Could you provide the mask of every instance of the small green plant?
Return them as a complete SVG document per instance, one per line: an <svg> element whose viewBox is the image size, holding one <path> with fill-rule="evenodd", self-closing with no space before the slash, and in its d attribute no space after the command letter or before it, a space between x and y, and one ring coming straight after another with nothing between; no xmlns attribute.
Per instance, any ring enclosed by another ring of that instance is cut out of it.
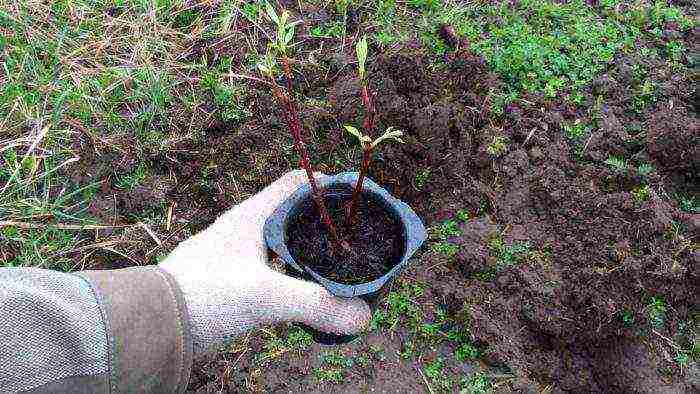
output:
<svg viewBox="0 0 700 394"><path fill-rule="evenodd" d="M467 342L460 345L455 350L455 356L458 360L463 361L479 358L481 354L480 350L472 344Z"/></svg>
<svg viewBox="0 0 700 394"><path fill-rule="evenodd" d="M422 190L428 181L430 177L431 172L430 168L423 168L425 169L421 169L416 173L415 178L415 185L417 189Z"/></svg>
<svg viewBox="0 0 700 394"><path fill-rule="evenodd" d="M489 392L491 387L490 381L487 375L481 372L475 374L468 380L467 380L463 386L463 392L471 394L485 394Z"/></svg>
<svg viewBox="0 0 700 394"><path fill-rule="evenodd" d="M314 374L317 380L322 383L329 382L329 383L340 384L344 378L342 370L339 368L314 368Z"/></svg>
<svg viewBox="0 0 700 394"><path fill-rule="evenodd" d="M581 139L584 136L589 133L591 129L590 126L583 122L579 119L571 123L564 124L563 128L568 137L575 140Z"/></svg>
<svg viewBox="0 0 700 394"><path fill-rule="evenodd" d="M680 62L684 59L685 55L686 49L685 45L680 41L676 40L670 40L666 45L665 49L668 56L673 62Z"/></svg>
<svg viewBox="0 0 700 394"><path fill-rule="evenodd" d="M500 234L496 234L490 238L488 246L492 254L498 258L497 265L499 269L509 266L526 258L532 248L528 242L515 242L510 245L507 245Z"/></svg>
<svg viewBox="0 0 700 394"><path fill-rule="evenodd" d="M468 211L464 209L461 209L457 211L456 215L459 220L463 222L469 221L471 216L469 212L470 211Z"/></svg>
<svg viewBox="0 0 700 394"><path fill-rule="evenodd" d="M678 350L676 355L675 360L680 367L682 368L688 365L688 364L690 360L690 356L688 352L682 350Z"/></svg>
<svg viewBox="0 0 700 394"><path fill-rule="evenodd" d="M457 254L459 250L458 246L449 242L440 242L433 244L431 248L434 252L442 254L449 258L453 257Z"/></svg>
<svg viewBox="0 0 700 394"><path fill-rule="evenodd" d="M487 146L486 151L492 156L498 157L503 154L506 150L507 146L506 142L508 142L506 138L502 136L494 136L492 142Z"/></svg>
<svg viewBox="0 0 700 394"><path fill-rule="evenodd" d="M608 165L615 171L619 173L623 173L627 171L629 167L628 163L627 162L624 158L617 156L610 156L609 158L604 161L604 163Z"/></svg>
<svg viewBox="0 0 700 394"><path fill-rule="evenodd" d="M325 382L337 384L341 383L345 377L346 371L350 368L352 368L355 363L351 357L346 356L339 351L327 352L321 356L321 366L314 369L314 374L319 382Z"/></svg>
<svg viewBox="0 0 700 394"><path fill-rule="evenodd" d="M245 2L242 6L243 15L247 20L252 21L256 21L260 13L261 8L259 3L255 2Z"/></svg>
<svg viewBox="0 0 700 394"><path fill-rule="evenodd" d="M407 340L404 344L402 348L399 352L399 356L404 360L408 360L412 358L416 352L416 347L415 343L411 340Z"/></svg>
<svg viewBox="0 0 700 394"><path fill-rule="evenodd" d="M678 202L680 209L685 212L692 213L696 213L700 212L700 201L695 196L682 194L676 194L676 198Z"/></svg>
<svg viewBox="0 0 700 394"><path fill-rule="evenodd" d="M625 326L632 326L634 323L634 315L632 311L628 310L624 310L621 315L620 318L622 322Z"/></svg>
<svg viewBox="0 0 700 394"><path fill-rule="evenodd" d="M631 106L633 111L637 113L641 113L644 109L656 100L655 93L656 88L654 84L650 79L646 79L638 88L637 94L632 97L632 102Z"/></svg>
<svg viewBox="0 0 700 394"><path fill-rule="evenodd" d="M424 290L423 286L417 283L411 284L404 284L399 290L390 292L387 296L385 303L386 309L378 308L373 317L371 324L371 328L385 327L392 330L398 325L401 320L407 320L411 326L416 326L421 322L422 316L422 311L411 299L419 297L423 294Z"/></svg>
<svg viewBox="0 0 700 394"><path fill-rule="evenodd" d="M303 329L298 327L293 327L289 332L286 341L288 346L293 349L301 351L305 350L309 348L313 342L313 338L311 334L307 332Z"/></svg>
<svg viewBox="0 0 700 394"><path fill-rule="evenodd" d="M649 301L649 304L647 305L648 313L649 320L652 325L656 327L660 327L664 325L665 321L667 307L666 302L662 296L652 296Z"/></svg>
<svg viewBox="0 0 700 394"><path fill-rule="evenodd" d="M433 231L436 237L441 240L446 240L450 237L457 236L461 235L462 233L459 227L459 224L456 220L448 219L435 228Z"/></svg>
<svg viewBox="0 0 700 394"><path fill-rule="evenodd" d="M648 185L641 185L637 187L631 192L631 193L635 201L639 203L643 202L648 200L650 195L650 189Z"/></svg>
<svg viewBox="0 0 700 394"><path fill-rule="evenodd" d="M655 169L652 164L646 163L641 163L637 168L637 173L642 176L647 176L653 172L655 171Z"/></svg>
<svg viewBox="0 0 700 394"><path fill-rule="evenodd" d="M451 389L452 385L452 381L447 375L444 370L444 360L440 357L436 357L435 359L427 363L423 369L426 377L430 379L431 383L436 386L445 390Z"/></svg>
<svg viewBox="0 0 700 394"><path fill-rule="evenodd" d="M309 32L311 37L316 38L340 38L344 36L345 30L345 25L341 22L332 22L312 27Z"/></svg>

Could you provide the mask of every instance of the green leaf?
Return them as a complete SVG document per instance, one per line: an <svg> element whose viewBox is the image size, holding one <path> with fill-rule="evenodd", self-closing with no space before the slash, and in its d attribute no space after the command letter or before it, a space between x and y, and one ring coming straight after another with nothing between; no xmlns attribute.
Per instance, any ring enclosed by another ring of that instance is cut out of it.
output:
<svg viewBox="0 0 700 394"><path fill-rule="evenodd" d="M359 73L361 78L364 78L366 62L368 52L368 48L366 36L363 36L358 42L356 46L356 51L358 62L358 67Z"/></svg>
<svg viewBox="0 0 700 394"><path fill-rule="evenodd" d="M294 24L292 24L288 29L286 33L284 38L285 42L285 44L289 44L294 36L295 30Z"/></svg>
<svg viewBox="0 0 700 394"><path fill-rule="evenodd" d="M279 24L279 18L271 4L267 1L265 4L267 14L270 19L277 24Z"/></svg>
<svg viewBox="0 0 700 394"><path fill-rule="evenodd" d="M393 129L393 127L389 127L383 135L379 137L371 143L371 148L374 148L379 145L382 141L387 140L393 140L400 143L406 143L400 138L403 134L403 132L399 130Z"/></svg>
<svg viewBox="0 0 700 394"><path fill-rule="evenodd" d="M350 125L344 125L344 128L350 133L356 137L363 146L368 143L371 143L371 139L367 136L363 135L358 129Z"/></svg>

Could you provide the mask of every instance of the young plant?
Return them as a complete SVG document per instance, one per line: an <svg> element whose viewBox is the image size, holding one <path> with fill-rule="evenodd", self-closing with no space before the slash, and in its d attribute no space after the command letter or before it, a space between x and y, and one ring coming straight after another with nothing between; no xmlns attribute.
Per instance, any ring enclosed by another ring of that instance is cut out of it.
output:
<svg viewBox="0 0 700 394"><path fill-rule="evenodd" d="M401 143L405 143L400 137L404 134L390 126L380 137L373 140L367 135L362 134L359 130L354 127L349 125L344 125L345 129L356 137L363 149L363 158L361 167L350 205L348 209L348 221L352 222L355 218L360 195L362 190L364 179L369 169L371 162L372 153L377 146L384 141L389 140L393 140Z"/></svg>
<svg viewBox="0 0 700 394"><path fill-rule="evenodd" d="M400 137L404 134L390 126L380 137L373 140L371 136L375 128L375 109L372 100L372 96L369 90L366 77L366 61L368 52L368 48L366 36L363 36L356 45L356 52L358 63L358 75L361 87L361 98L366 111L365 117L363 123L363 128L367 134L363 134L355 127L348 125L344 126L346 130L357 138L363 150L363 158L361 167L358 178L347 213L348 222L353 223L356 216L359 200L363 187L363 183L371 162L372 153L377 146L382 142L386 140L393 140L401 143L405 143Z"/></svg>
<svg viewBox="0 0 700 394"><path fill-rule="evenodd" d="M318 208L321 217L335 243L341 242L339 236L326 207L323 196L316 183L303 137L302 128L297 106L293 96L291 67L288 56L288 48L294 36L295 25L299 22L289 22L289 12L283 9L279 16L270 4L266 2L266 11L268 16L277 26L275 41L269 45L267 53L265 57L258 67L263 76L267 78L273 94L283 107L283 116L292 136L295 149L300 157L300 165L305 171L311 188L312 196ZM275 76L278 56L281 62L286 83L286 92L277 84Z"/></svg>

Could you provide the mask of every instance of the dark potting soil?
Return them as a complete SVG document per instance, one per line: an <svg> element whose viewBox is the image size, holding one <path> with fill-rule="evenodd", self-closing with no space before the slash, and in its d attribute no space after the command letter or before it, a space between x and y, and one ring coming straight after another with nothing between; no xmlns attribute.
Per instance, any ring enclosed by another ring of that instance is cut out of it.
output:
<svg viewBox="0 0 700 394"><path fill-rule="evenodd" d="M338 231L340 238L349 244L350 252L339 247L334 248L325 225L321 220L315 202L311 199L304 202L296 216L291 220L287 229L287 244L293 258L301 265L305 265L326 278L343 284L356 284L368 282L379 278L392 269L400 260L405 249L405 240L403 227L398 218L392 215L376 202L363 196L358 207L357 216L353 224L349 225L346 219L345 208L351 199L352 191L349 187L325 189L324 196L327 208Z"/></svg>

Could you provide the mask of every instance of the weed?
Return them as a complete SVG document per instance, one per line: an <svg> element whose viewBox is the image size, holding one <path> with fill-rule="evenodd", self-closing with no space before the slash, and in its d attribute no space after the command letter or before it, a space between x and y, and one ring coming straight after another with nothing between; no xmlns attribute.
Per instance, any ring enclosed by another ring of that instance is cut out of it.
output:
<svg viewBox="0 0 700 394"><path fill-rule="evenodd" d="M427 378L429 378L431 383L436 386L442 389L446 390L450 390L453 384L451 379L447 375L444 370L445 365L444 361L441 357L437 357L426 364L423 370Z"/></svg>
<svg viewBox="0 0 700 394"><path fill-rule="evenodd" d="M392 330L396 327L401 320L406 320L412 326L417 327L421 321L423 313L419 307L411 299L419 297L423 294L424 290L423 286L417 283L403 285L398 291L393 291L388 294L385 301L386 309L378 308L375 312L371 324L371 329L377 329L381 327L386 327Z"/></svg>
<svg viewBox="0 0 700 394"><path fill-rule="evenodd" d="M677 193L675 196L678 202L680 209L685 212L692 213L696 213L700 212L700 200L694 196Z"/></svg>
<svg viewBox="0 0 700 394"><path fill-rule="evenodd" d="M652 296L649 301L647 307L649 320L652 325L656 327L660 327L664 325L666 316L666 308L667 310L666 302L662 296Z"/></svg>
<svg viewBox="0 0 700 394"><path fill-rule="evenodd" d="M456 216L459 220L463 222L468 222L466 221L470 220L470 214L467 210L461 209L457 211Z"/></svg>
<svg viewBox="0 0 700 394"><path fill-rule="evenodd" d="M297 327L292 327L289 332L286 340L287 346L295 350L303 351L309 348L313 342L312 335L301 328Z"/></svg>
<svg viewBox="0 0 700 394"><path fill-rule="evenodd" d="M457 221L453 220L446 220L441 224L437 227L432 230L436 238L440 240L447 240L449 237L458 236L462 234Z"/></svg>
<svg viewBox="0 0 700 394"><path fill-rule="evenodd" d="M344 378L342 370L339 368L314 368L314 374L316 378L319 382L328 382L336 384L340 384Z"/></svg>
<svg viewBox="0 0 700 394"><path fill-rule="evenodd" d="M629 167L628 163L627 162L624 158L617 156L610 156L609 158L604 161L604 163L608 165L615 171L619 173L623 173L627 171Z"/></svg>
<svg viewBox="0 0 700 394"><path fill-rule="evenodd" d="M526 242L515 242L511 245L507 245L500 234L491 237L488 245L491 252L497 259L497 268L500 269L504 268L522 260L527 257L532 247Z"/></svg>
<svg viewBox="0 0 700 394"><path fill-rule="evenodd" d="M473 275L474 278L480 281L485 282L489 282L496 278L497 272L498 271L494 268L492 266L481 271L475 272Z"/></svg>
<svg viewBox="0 0 700 394"><path fill-rule="evenodd" d="M491 383L487 375L483 373L474 373L472 377L464 382L462 392L470 394L485 394L489 392L491 387Z"/></svg>
<svg viewBox="0 0 700 394"><path fill-rule="evenodd" d="M245 2L242 7L243 16L250 21L256 21L261 11L260 3L256 2Z"/></svg>
<svg viewBox="0 0 700 394"><path fill-rule="evenodd" d="M449 242L439 242L432 245L431 248L434 252L442 254L449 258L454 257L459 250L459 246Z"/></svg>
<svg viewBox="0 0 700 394"><path fill-rule="evenodd" d="M563 128L568 137L572 139L576 140L580 139L591 131L591 127L585 123L580 121L582 120L578 119L572 123L568 123L564 124Z"/></svg>
<svg viewBox="0 0 700 394"><path fill-rule="evenodd" d="M415 176L415 185L418 190L422 190L428 181L430 177L431 172L430 168L425 168L418 171Z"/></svg>
<svg viewBox="0 0 700 394"><path fill-rule="evenodd" d="M615 53L632 43L624 28L613 19L602 19L582 1L559 3L542 0L519 1L514 8L508 3L484 7L490 20L495 20L499 22L486 24L489 34L485 40L475 35L472 49L483 55L489 65L504 78L515 91L543 92L546 97L555 97L561 90L568 89L575 92L583 88L592 78L612 61Z"/></svg>
<svg viewBox="0 0 700 394"><path fill-rule="evenodd" d="M675 360L681 368L685 367L689 363L690 357L689 353L685 351L681 350L679 350L676 355Z"/></svg>
<svg viewBox="0 0 700 394"><path fill-rule="evenodd" d="M640 185L635 188L631 193L635 201L639 203L643 202L648 200L650 196L650 189L648 185Z"/></svg>
<svg viewBox="0 0 700 394"><path fill-rule="evenodd" d="M668 56L671 61L676 62L680 62L684 59L686 50L687 50L684 44L677 40L670 40L666 45L665 49Z"/></svg>
<svg viewBox="0 0 700 394"><path fill-rule="evenodd" d="M344 36L345 32L345 23L338 21L334 21L336 22L332 22L312 27L309 32L310 36L314 38L340 38Z"/></svg>
<svg viewBox="0 0 700 394"><path fill-rule="evenodd" d="M630 326L634 324L634 315L632 311L630 310L624 310L621 315L621 319L622 323L626 326Z"/></svg>
<svg viewBox="0 0 700 394"><path fill-rule="evenodd" d="M345 376L346 371L350 368L352 368L355 363L353 359L344 355L339 351L333 351L321 355L321 366L314 369L314 374L319 382L327 382L337 384L341 383Z"/></svg>
<svg viewBox="0 0 700 394"><path fill-rule="evenodd" d="M632 97L632 101L631 106L632 110L637 113L641 113L644 109L656 100L655 93L656 88L654 83L651 80L647 79L638 87L637 93Z"/></svg>
<svg viewBox="0 0 700 394"><path fill-rule="evenodd" d="M497 157L501 155L506 151L507 147L507 139L502 136L494 136L492 142L487 146L486 151L491 155Z"/></svg>
<svg viewBox="0 0 700 394"><path fill-rule="evenodd" d="M416 347L415 343L411 340L407 340L403 345L402 349L398 352L398 354L402 359L407 360L411 359L416 353Z"/></svg>
<svg viewBox="0 0 700 394"><path fill-rule="evenodd" d="M479 358L481 355L481 351L471 343L463 343L455 349L455 356L458 360L463 361Z"/></svg>
<svg viewBox="0 0 700 394"><path fill-rule="evenodd" d="M638 165L637 169L637 173L641 176L647 176L656 170L655 169L652 164L646 163L642 163Z"/></svg>

